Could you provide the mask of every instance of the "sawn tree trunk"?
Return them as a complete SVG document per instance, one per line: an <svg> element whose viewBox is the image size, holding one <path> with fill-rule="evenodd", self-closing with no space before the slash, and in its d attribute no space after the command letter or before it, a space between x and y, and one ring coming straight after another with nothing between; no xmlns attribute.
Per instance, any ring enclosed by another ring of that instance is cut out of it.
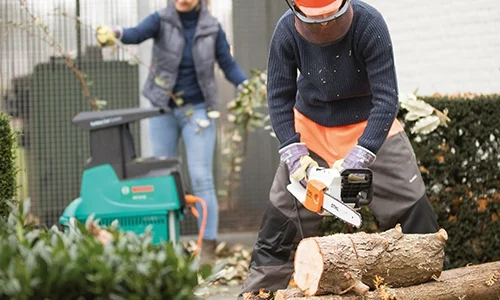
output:
<svg viewBox="0 0 500 300"><path fill-rule="evenodd" d="M295 270L294 279L299 289L307 295L342 294L350 290L362 295L365 294L381 280L390 287L401 287L415 285L427 282L433 278L438 278L442 272L444 255L444 246L448 236L444 229L432 234L403 234L399 225L394 228L381 233L371 234L362 232L351 234L336 234L328 236L306 238L299 243L295 256Z"/></svg>

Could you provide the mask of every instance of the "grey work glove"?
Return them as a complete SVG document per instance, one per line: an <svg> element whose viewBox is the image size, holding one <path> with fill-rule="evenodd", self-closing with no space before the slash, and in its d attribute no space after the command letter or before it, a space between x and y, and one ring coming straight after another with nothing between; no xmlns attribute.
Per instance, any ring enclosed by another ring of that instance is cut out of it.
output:
<svg viewBox="0 0 500 300"><path fill-rule="evenodd" d="M309 167L318 166L318 163L309 156L309 152L307 148L305 143L293 143L279 150L280 157L281 161L286 163L292 178L305 184L305 179L307 174L307 170Z"/></svg>
<svg viewBox="0 0 500 300"><path fill-rule="evenodd" d="M376 159L376 155L369 150L361 146L357 145L350 151L344 159L341 165L341 169L350 169L365 168L369 168Z"/></svg>
<svg viewBox="0 0 500 300"><path fill-rule="evenodd" d="M376 155L367 149L361 146L356 146L350 151L344 159L337 160L333 165L333 168L338 170L340 174L346 169L365 169L369 167L376 159ZM366 179L365 174L349 174L349 180L356 181L360 181Z"/></svg>

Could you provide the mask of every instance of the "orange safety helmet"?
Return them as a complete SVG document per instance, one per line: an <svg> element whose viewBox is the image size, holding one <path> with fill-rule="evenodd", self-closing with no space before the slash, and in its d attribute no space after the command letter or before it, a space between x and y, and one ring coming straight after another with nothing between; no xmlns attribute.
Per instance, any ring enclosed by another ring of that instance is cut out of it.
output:
<svg viewBox="0 0 500 300"><path fill-rule="evenodd" d="M326 45L334 43L345 37L350 28L353 17L353 12L351 0L285 0L295 16L295 28L302 37L313 44L321 45Z"/></svg>
<svg viewBox="0 0 500 300"><path fill-rule="evenodd" d="M339 10L343 3L343 0L295 0L295 6L300 9L301 12L308 16L319 16L331 13Z"/></svg>

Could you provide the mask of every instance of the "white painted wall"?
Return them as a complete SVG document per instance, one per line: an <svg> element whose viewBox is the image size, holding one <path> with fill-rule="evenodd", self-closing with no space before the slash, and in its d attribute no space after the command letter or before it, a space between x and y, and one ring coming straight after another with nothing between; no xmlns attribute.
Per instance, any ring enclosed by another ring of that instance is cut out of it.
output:
<svg viewBox="0 0 500 300"><path fill-rule="evenodd" d="M391 32L394 46L399 83L400 93L411 92L418 88L418 95L427 95L435 93L450 94L459 92L488 93L500 93L500 0L481 0L473 1L459 0L451 1L447 0L421 1L399 0L395 1L383 0L364 0L379 10L384 16Z"/></svg>

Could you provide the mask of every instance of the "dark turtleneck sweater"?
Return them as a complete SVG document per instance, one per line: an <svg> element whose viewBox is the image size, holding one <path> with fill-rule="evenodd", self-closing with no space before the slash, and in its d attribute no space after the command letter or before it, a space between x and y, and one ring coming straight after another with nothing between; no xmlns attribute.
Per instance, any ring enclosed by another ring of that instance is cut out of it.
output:
<svg viewBox="0 0 500 300"><path fill-rule="evenodd" d="M194 62L192 55L192 45L199 14L199 10L195 10L185 13L179 13L180 19L184 29L185 45L181 62L179 68L177 81L173 91L175 93L183 90L183 95L181 96L186 103L194 104L203 102L204 97L198 84ZM170 106L175 108L175 104L171 101Z"/></svg>
<svg viewBox="0 0 500 300"><path fill-rule="evenodd" d="M178 77L173 92L183 91L182 98L185 104L196 104L204 102L204 98L197 80L194 62L192 55L192 47L193 39L198 21L199 10L192 10L194 11L179 14L183 27L185 42L185 46L182 54L182 59L179 66ZM216 42L216 55L219 66L223 70L227 77L235 86L243 82L246 78L246 76L236 63L229 50L230 48L225 33L219 23L219 30ZM157 11L144 19L138 26L131 28L125 28L120 39L125 44L138 44L149 38L155 38L159 32L161 19ZM176 107L176 105L170 100L169 107Z"/></svg>
<svg viewBox="0 0 500 300"><path fill-rule="evenodd" d="M376 154L385 140L398 111L398 92L391 40L385 21L376 9L359 0L352 0L354 17L348 33L342 40L327 46L317 46L309 43L299 35L294 26L294 14L290 11L286 12L278 22L271 41L268 65L268 100L271 122L281 147L300 141L300 134L295 131L293 107L319 125L330 127L353 124L368 120L367 128L358 140L358 144ZM301 74L297 80L297 69Z"/></svg>

